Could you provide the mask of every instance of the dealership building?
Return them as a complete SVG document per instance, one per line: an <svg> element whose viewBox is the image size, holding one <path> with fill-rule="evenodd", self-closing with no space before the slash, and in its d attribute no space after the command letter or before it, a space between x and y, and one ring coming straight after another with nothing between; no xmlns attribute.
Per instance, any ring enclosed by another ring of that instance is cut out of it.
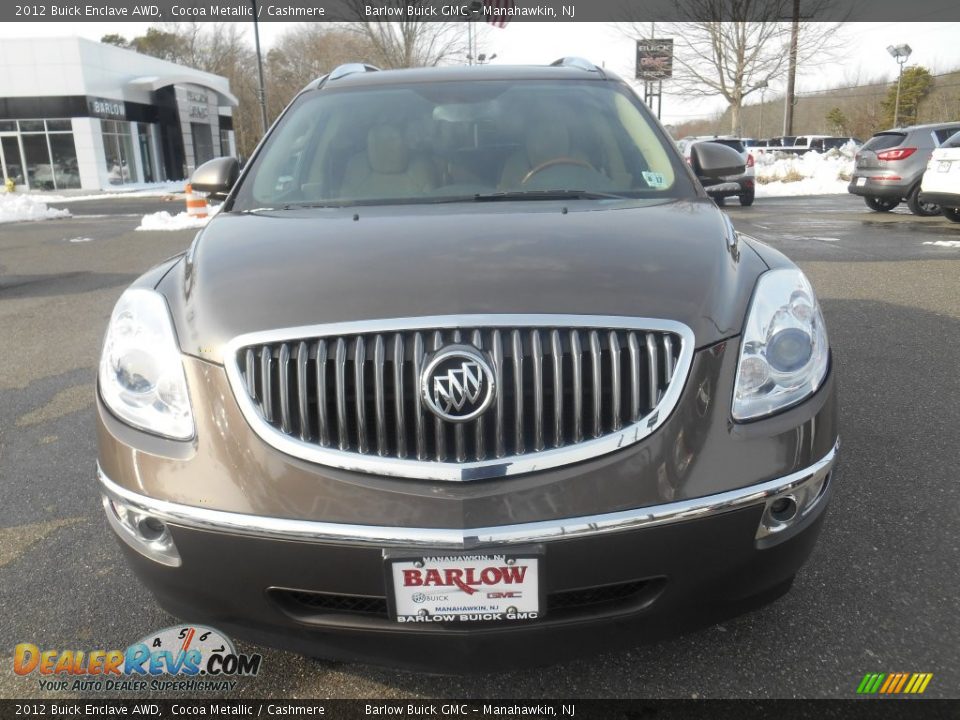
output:
<svg viewBox="0 0 960 720"><path fill-rule="evenodd" d="M188 178L195 167L212 158L236 154L231 111L237 104L226 78L109 45L76 37L32 39L4 39L0 46L0 167L3 181L11 178L18 188L34 190L103 189L132 184Z"/></svg>

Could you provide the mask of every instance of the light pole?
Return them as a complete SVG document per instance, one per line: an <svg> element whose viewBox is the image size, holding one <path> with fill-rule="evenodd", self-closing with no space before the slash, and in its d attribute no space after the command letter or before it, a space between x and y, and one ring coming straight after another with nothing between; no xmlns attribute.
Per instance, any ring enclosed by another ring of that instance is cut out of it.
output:
<svg viewBox="0 0 960 720"><path fill-rule="evenodd" d="M261 113L262 131L265 136L268 126L268 120L266 104L264 81L262 57L259 37L257 0L251 0L252 7L256 54L257 58L259 87L258 88L258 95Z"/></svg>
<svg viewBox="0 0 960 720"><path fill-rule="evenodd" d="M903 69L905 63L912 53L912 49L907 43L895 46L891 45L887 47L888 52L895 60L899 66L899 71L896 98L895 102L894 127L898 127L899 115L899 106Z"/></svg>
<svg viewBox="0 0 960 720"><path fill-rule="evenodd" d="M763 132L763 118L765 94L769 86L768 80L763 80L756 86L760 91L761 99L761 103L758 127L757 140L761 139Z"/></svg>

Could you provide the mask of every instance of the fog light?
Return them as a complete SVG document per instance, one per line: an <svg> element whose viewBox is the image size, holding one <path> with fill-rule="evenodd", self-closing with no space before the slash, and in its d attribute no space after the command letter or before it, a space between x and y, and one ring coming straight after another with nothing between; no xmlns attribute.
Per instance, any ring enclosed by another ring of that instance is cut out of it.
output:
<svg viewBox="0 0 960 720"><path fill-rule="evenodd" d="M170 567L177 567L181 565L181 559L168 527L162 520L147 514L135 507L121 500L103 495L103 505L108 521L115 532L130 547L151 560Z"/></svg>
<svg viewBox="0 0 960 720"><path fill-rule="evenodd" d="M784 488L777 494L767 498L756 535L757 539L780 533L795 525L811 512L825 494L831 473L831 466L825 466L799 481Z"/></svg>

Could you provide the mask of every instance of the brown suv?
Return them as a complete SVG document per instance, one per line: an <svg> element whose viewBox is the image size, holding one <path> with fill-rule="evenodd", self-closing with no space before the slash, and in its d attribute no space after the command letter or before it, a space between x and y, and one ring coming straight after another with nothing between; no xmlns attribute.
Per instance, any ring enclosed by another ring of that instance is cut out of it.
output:
<svg viewBox="0 0 960 720"><path fill-rule="evenodd" d="M99 485L107 517L138 576L170 613L257 641L316 655L443 671L467 671L557 660L593 649L635 644L741 612L783 594L814 545L827 505L838 440L834 373L821 311L804 273L777 251L738 233L694 179L743 173L743 160L730 148L707 142L693 147L689 169L663 129L622 80L583 61L565 59L547 67L472 67L380 72L363 64L343 67L305 88L278 120L240 175L234 160L216 159L194 173L194 187L226 195L222 209L183 254L149 271L119 298L106 335L98 381Z"/></svg>

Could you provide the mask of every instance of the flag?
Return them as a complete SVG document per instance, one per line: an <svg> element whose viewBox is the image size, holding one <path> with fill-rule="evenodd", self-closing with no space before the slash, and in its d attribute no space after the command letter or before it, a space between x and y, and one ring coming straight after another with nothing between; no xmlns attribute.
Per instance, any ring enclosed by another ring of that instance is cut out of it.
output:
<svg viewBox="0 0 960 720"><path fill-rule="evenodd" d="M509 21L509 11L515 7L514 0L483 0L484 12L485 21L495 27L504 28Z"/></svg>

